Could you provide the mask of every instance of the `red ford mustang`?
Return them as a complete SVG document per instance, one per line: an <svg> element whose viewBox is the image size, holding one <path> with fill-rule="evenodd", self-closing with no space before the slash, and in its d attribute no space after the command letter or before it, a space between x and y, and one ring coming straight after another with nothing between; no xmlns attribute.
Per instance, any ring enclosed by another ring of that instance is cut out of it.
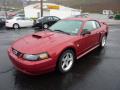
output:
<svg viewBox="0 0 120 90"><path fill-rule="evenodd" d="M14 43L12 45L8 50L8 54L12 62L18 70L27 74L34 75L41 74L39 73L44 73L50 71L56 70L56 68L59 72L64 73L68 72L72 68L74 61L78 59L88 53L94 49L98 47L104 47L106 43L106 41L108 34L108 26L106 23L100 22L96 20L88 18L84 18L78 17L80 18L69 18L62 20L59 21L48 29L35 33L31 35L26 36L18 40Z"/></svg>

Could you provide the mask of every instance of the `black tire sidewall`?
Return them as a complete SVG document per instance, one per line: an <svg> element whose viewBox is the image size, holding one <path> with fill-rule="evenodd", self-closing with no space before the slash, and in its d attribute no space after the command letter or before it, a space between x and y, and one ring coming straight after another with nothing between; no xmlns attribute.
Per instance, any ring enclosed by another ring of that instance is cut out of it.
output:
<svg viewBox="0 0 120 90"><path fill-rule="evenodd" d="M57 66L57 70L61 73L66 73L70 71L74 64L75 57L75 53L71 50L65 50L61 55L59 58L58 65ZM61 66L62 62L61 62L64 55L64 54L68 53L68 52L72 54L74 59L73 58L73 63L70 69L66 71L63 70Z"/></svg>
<svg viewBox="0 0 120 90"><path fill-rule="evenodd" d="M13 23L13 28L15 29L19 29L20 28L19 24L15 23L14 25ZM18 28L15 28L15 25L18 25Z"/></svg>

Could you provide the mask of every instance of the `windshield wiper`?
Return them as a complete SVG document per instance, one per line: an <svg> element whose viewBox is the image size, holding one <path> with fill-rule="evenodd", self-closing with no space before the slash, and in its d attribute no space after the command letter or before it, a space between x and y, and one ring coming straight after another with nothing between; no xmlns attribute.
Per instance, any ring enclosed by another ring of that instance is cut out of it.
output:
<svg viewBox="0 0 120 90"><path fill-rule="evenodd" d="M61 30L53 30L56 31L61 32L66 34L69 35L71 34L66 32L65 32Z"/></svg>

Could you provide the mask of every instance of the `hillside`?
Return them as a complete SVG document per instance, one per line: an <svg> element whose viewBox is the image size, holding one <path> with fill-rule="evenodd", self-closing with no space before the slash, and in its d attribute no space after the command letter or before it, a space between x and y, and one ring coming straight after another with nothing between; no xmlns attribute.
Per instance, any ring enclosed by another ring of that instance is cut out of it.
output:
<svg viewBox="0 0 120 90"><path fill-rule="evenodd" d="M116 11L120 11L120 0L47 0L47 2L51 2L64 5L67 6L77 8L79 9L80 8L84 11L94 11L92 12L96 11L100 11L104 9L110 9ZM24 1L22 0L6 0L9 6L19 7L22 8L23 6L21 1ZM0 6L3 4L4 0L0 0Z"/></svg>
<svg viewBox="0 0 120 90"><path fill-rule="evenodd" d="M104 9L110 9L116 11L120 11L120 0L60 0L64 2L61 3L60 1L59 3L64 5L76 8L80 9L78 8L80 8L84 10L85 11L102 11ZM51 1L57 1L55 0L48 0Z"/></svg>

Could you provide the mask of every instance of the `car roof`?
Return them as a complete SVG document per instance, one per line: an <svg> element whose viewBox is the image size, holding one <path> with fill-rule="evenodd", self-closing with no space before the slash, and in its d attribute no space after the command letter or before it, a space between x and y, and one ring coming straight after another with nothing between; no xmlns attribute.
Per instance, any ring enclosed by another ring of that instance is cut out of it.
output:
<svg viewBox="0 0 120 90"><path fill-rule="evenodd" d="M42 19L48 17L53 17L51 16L42 16L44 17L40 17L37 19Z"/></svg>
<svg viewBox="0 0 120 90"><path fill-rule="evenodd" d="M58 17L56 16L43 16L46 17Z"/></svg>
<svg viewBox="0 0 120 90"><path fill-rule="evenodd" d="M66 18L63 20L73 20L84 21L95 20L88 17L84 17L86 18L82 17L74 17L70 18Z"/></svg>

